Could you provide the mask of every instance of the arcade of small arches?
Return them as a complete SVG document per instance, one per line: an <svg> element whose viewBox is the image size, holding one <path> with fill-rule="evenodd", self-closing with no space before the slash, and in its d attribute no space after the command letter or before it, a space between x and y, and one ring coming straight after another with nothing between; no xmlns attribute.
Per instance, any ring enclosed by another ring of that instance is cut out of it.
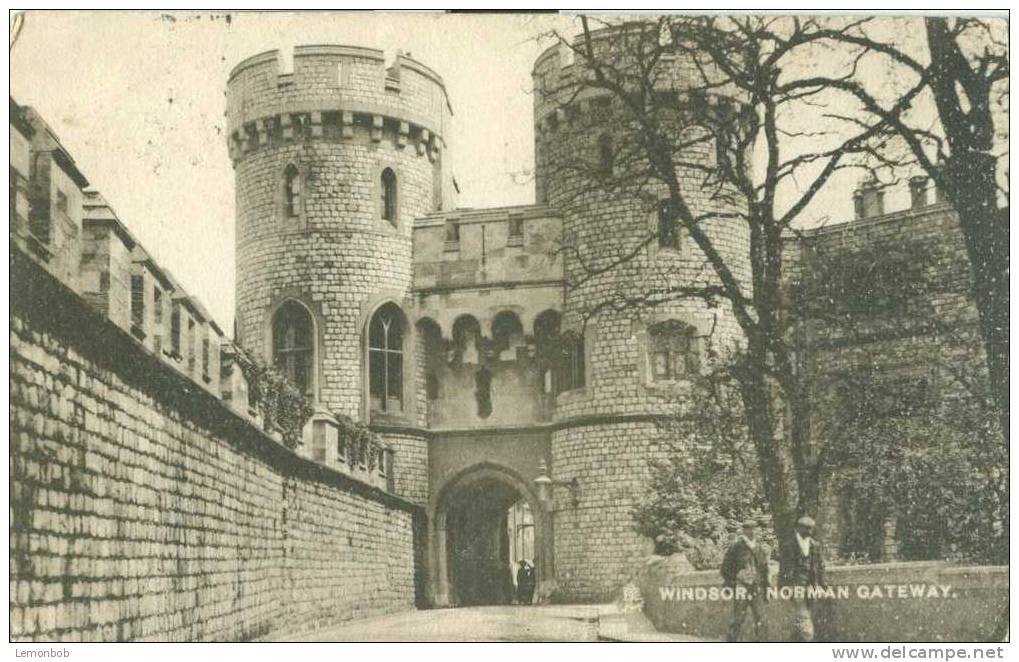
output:
<svg viewBox="0 0 1019 662"><path fill-rule="evenodd" d="M539 381L543 396L584 387L586 382L585 339L581 334L561 330L561 314L549 308L534 317L531 333L527 335L518 314L511 310L500 311L491 320L490 333L486 336L478 319L468 313L455 318L447 337L439 325L432 317L421 317L415 325L419 346L424 352L426 399L432 401L440 397L442 386L438 374L442 366L477 366L474 376L478 415L485 419L491 412L491 365L498 362L532 360L541 377ZM404 407L407 359L414 334L408 332L408 317L396 302L386 301L373 311L366 325L366 359L370 411L400 414ZM272 362L302 392L314 399L317 358L315 319L308 307L296 299L288 299L276 308L271 321ZM700 371L702 348L698 332L692 325L670 319L648 325L646 347L647 373L651 381L670 381L686 378Z"/></svg>

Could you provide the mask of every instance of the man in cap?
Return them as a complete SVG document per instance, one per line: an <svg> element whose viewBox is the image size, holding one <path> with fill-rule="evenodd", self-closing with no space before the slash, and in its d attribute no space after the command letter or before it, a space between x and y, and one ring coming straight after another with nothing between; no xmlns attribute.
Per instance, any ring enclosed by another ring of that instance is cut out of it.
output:
<svg viewBox="0 0 1019 662"><path fill-rule="evenodd" d="M752 519L742 523L742 533L726 552L721 569L724 586L733 589L733 613L728 635L728 641L740 641L743 621L749 608L753 621L753 637L756 641L761 636L763 604L766 600L766 593L768 586L768 553L764 546L755 539L758 523Z"/></svg>
<svg viewBox="0 0 1019 662"><path fill-rule="evenodd" d="M784 574L784 585L807 588L821 586L824 582L824 567L822 550L820 544L813 536L815 522L810 516L804 515L798 519L795 528L795 551L793 565ZM815 632L812 612L813 600L805 594L798 596L794 593L795 618L793 630L793 641L813 641Z"/></svg>

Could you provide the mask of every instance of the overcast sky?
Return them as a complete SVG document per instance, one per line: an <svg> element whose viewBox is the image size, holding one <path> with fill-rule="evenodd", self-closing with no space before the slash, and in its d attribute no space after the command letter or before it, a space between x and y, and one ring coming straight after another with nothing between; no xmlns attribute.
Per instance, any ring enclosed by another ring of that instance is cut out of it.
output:
<svg viewBox="0 0 1019 662"><path fill-rule="evenodd" d="M551 16L302 13L102 12L29 12L11 55L11 94L20 104L34 106L57 133L86 176L159 263L171 271L190 292L200 298L226 330L232 328L234 265L234 178L225 143L225 84L232 66L248 56L270 49L288 50L297 44L339 43L385 49L388 61L401 48L442 75L455 111L451 158L461 190L460 206L485 207L533 202L533 127L530 71L542 47L534 37L568 20ZM852 182L841 182L820 198L807 215L807 224L814 218L849 219Z"/></svg>

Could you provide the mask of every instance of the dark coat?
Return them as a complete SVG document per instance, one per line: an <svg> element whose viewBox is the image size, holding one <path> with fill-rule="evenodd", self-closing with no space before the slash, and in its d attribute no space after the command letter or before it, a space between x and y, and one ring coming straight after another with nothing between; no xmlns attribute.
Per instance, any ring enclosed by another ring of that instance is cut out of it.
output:
<svg viewBox="0 0 1019 662"><path fill-rule="evenodd" d="M819 542L811 537L810 552L806 557L800 553L799 546L794 539L793 543L795 552L793 565L787 570L783 570L783 580L784 585L819 586L824 585L824 570L823 551Z"/></svg>
<svg viewBox="0 0 1019 662"><path fill-rule="evenodd" d="M756 572L756 583L759 589L766 589L769 582L769 571L767 551L762 543L758 542L755 548L751 548L741 536L728 549L723 559L721 570L724 586L735 587L737 582L737 578L741 570L745 568L753 568Z"/></svg>

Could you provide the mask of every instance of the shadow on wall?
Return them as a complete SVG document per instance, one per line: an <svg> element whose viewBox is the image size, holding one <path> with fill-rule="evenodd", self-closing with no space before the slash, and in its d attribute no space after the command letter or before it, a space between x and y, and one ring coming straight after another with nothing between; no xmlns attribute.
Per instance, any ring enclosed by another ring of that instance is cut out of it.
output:
<svg viewBox="0 0 1019 662"><path fill-rule="evenodd" d="M943 561L890 563L829 568L826 572L827 585L836 596L817 601L814 613L817 640L848 642L934 641L1001 641L1009 609L1007 566L955 566ZM681 554L669 557L651 556L637 572L635 579L643 600L644 611L659 631L688 634L705 638L724 639L732 614L732 602L711 593L722 586L718 570L693 571ZM777 594L765 605L763 640L788 641L794 617L793 602ZM750 632L749 616L743 627L744 634ZM771 574L777 577L777 565Z"/></svg>

